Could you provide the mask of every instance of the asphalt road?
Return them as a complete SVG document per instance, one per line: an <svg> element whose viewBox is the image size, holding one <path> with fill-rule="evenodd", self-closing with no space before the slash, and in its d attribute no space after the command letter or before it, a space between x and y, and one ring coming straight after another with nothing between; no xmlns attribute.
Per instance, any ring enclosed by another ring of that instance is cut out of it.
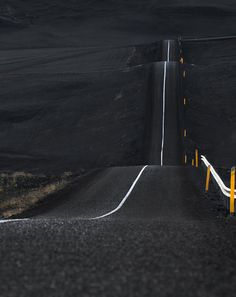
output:
<svg viewBox="0 0 236 297"><path fill-rule="evenodd" d="M179 53L180 55L178 40L176 39L172 40L163 40L161 43L161 61L166 61L170 62L170 61L174 62L179 61Z"/></svg>
<svg viewBox="0 0 236 297"><path fill-rule="evenodd" d="M147 115L146 139L147 161L148 164L177 165L181 164L181 131L179 121L180 88L180 70L178 62L158 62L153 63L151 76L150 77L150 91Z"/></svg>
<svg viewBox="0 0 236 297"><path fill-rule="evenodd" d="M57 203L53 208L42 206L38 213L31 213L32 217L28 220L0 223L1 280L0 287L2 296L41 296L46 294L52 296L98 296L223 296L233 296L236 288L234 268L236 259L234 234L236 226L220 218L210 202L202 193L199 183L202 172L191 168L148 166L144 171L134 189L120 210L114 214L102 219L91 220L90 218L108 211L118 205L141 167L117 168L96 173L80 183L86 191L81 193L79 186Z"/></svg>
<svg viewBox="0 0 236 297"><path fill-rule="evenodd" d="M110 220L118 219L127 220L133 220L169 219L185 221L185 220L204 219L209 215L208 206L203 204L202 197L202 189L199 184L203 172L199 172L190 167L172 166L152 166L148 165L143 171L122 207L113 214L105 217ZM98 171L79 179L77 183L55 200L50 201L46 201L34 210L31 210L27 213L23 214L22 218L44 219L93 219L108 213L117 207L128 192L143 166L135 167L118 167L110 168Z"/></svg>
<svg viewBox="0 0 236 297"><path fill-rule="evenodd" d="M148 100L146 118L146 156L147 164L164 165L180 165L182 157L181 134L181 130L180 119L181 115L179 106L181 101L181 71L179 66L180 50L179 45L177 40L162 40L160 53L161 53L160 62L156 62L152 63L148 84Z"/></svg>

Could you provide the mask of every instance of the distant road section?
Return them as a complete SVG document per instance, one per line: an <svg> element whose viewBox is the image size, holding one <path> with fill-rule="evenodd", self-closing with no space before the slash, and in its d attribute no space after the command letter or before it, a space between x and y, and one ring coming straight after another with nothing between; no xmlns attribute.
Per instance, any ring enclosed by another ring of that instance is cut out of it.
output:
<svg viewBox="0 0 236 297"><path fill-rule="evenodd" d="M161 43L161 61L171 62L175 62L179 60L179 51L178 40L163 40Z"/></svg>
<svg viewBox="0 0 236 297"><path fill-rule="evenodd" d="M147 164L154 165L181 165L181 132L179 122L179 105L181 93L180 84L179 50L179 46L177 40L164 40L161 44L161 62L155 62L152 67L149 82L149 102L147 114L146 139L146 148Z"/></svg>
<svg viewBox="0 0 236 297"><path fill-rule="evenodd" d="M181 134L179 122L179 112L180 90L180 71L178 62L158 62L153 64L152 72L150 78L150 87L149 106L147 116L146 141L146 147L147 163L155 165L177 165L181 164Z"/></svg>

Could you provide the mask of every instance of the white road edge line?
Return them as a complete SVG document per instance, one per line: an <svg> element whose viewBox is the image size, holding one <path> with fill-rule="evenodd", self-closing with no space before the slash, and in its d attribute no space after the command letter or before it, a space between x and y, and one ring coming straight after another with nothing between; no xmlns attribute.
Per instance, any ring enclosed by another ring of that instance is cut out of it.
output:
<svg viewBox="0 0 236 297"><path fill-rule="evenodd" d="M161 151L161 166L163 166L163 157L164 145L165 129L165 105L166 89L166 74L167 66L167 62L164 62L164 69L163 86L163 105L162 103L163 107L162 124L162 134Z"/></svg>
<svg viewBox="0 0 236 297"><path fill-rule="evenodd" d="M0 224L3 223L15 222L20 221L25 221L30 219L27 218L23 218L25 219L2 219L0 220Z"/></svg>
<svg viewBox="0 0 236 297"><path fill-rule="evenodd" d="M128 198L135 186L145 169L149 166L147 165L145 165L140 171L138 175L131 186L127 193L118 206L113 210L107 213L97 217L91 218L91 220L100 219L108 216L118 211L123 205Z"/></svg>

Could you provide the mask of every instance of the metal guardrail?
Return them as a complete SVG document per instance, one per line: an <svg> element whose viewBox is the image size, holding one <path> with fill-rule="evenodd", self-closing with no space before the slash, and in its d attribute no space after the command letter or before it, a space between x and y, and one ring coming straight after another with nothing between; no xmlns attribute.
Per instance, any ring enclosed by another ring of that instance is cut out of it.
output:
<svg viewBox="0 0 236 297"><path fill-rule="evenodd" d="M207 159L204 155L201 155L201 160L206 167L207 167L206 186L206 192L208 191L209 187L210 174L213 177L216 183L220 189L224 196L228 197L230 199L229 208L231 214L234 214L235 212L235 201L236 197L235 182L235 167L232 167L231 169L230 182L230 188L225 185L221 178L212 165Z"/></svg>
<svg viewBox="0 0 236 297"><path fill-rule="evenodd" d="M230 193L231 189L229 187L225 186L224 182L222 180L212 165L206 158L204 155L201 155L201 159L202 161L208 169L208 166L210 166L210 171L212 175L222 192L225 196L230 197ZM234 197L236 200L236 190L234 190Z"/></svg>

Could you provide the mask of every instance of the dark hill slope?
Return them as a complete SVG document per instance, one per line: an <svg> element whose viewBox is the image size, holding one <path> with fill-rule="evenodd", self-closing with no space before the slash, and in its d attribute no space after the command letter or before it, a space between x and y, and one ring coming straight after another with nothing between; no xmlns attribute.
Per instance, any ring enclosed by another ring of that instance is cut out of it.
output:
<svg viewBox="0 0 236 297"><path fill-rule="evenodd" d="M202 65L222 64L227 63L234 62L236 59L236 38L226 38L218 40L194 41L183 41L183 46L185 63L191 64Z"/></svg>
<svg viewBox="0 0 236 297"><path fill-rule="evenodd" d="M0 27L1 32L0 37L0 48L19 48L71 46L118 45L141 43L163 39L167 36L172 37L181 35L188 36L227 35L235 34L234 24L236 20L234 5L233 0L221 1L215 1L211 0L205 1L191 1L186 0L176 1L152 0L146 1L142 0L128 1L123 0L115 1L108 0L104 1L76 1L56 0L52 1L40 0L28 0L26 1L6 0L1 2L0 7L0 16L6 16L12 20L15 19L26 25L24 29L19 23L19 26L5 25Z"/></svg>
<svg viewBox="0 0 236 297"><path fill-rule="evenodd" d="M157 62L159 55L159 44L156 40L181 36L234 35L236 16L232 1L198 1L197 6L195 1L153 1L74 1L56 0L22 1L7 0L0 3L0 17L4 18L16 23L23 23L24 27L5 25L0 27L1 69L0 108L0 157L2 169L48 171L84 170L95 167L143 164L144 160L143 154L146 108L149 84L148 78L150 65L142 66L143 63ZM195 86L191 85L191 78L186 87L188 96L198 96L203 84L197 83L201 77L192 71ZM204 145L196 138L197 143L204 149ZM143 46L134 46L141 42ZM127 69L127 65L136 67ZM214 88L212 96L218 89ZM194 64L197 59L192 59Z"/></svg>
<svg viewBox="0 0 236 297"><path fill-rule="evenodd" d="M236 107L235 95L236 91L236 78L231 74L236 72L236 63L231 63L233 64L216 65L205 67L194 67L189 74L191 82L188 85L188 90L186 93L189 99L189 105L186 112L186 115L188 134L189 139L200 148L201 152L207 156L216 164L223 166L233 166L236 162L235 148L236 146L236 117L235 113Z"/></svg>
<svg viewBox="0 0 236 297"><path fill-rule="evenodd" d="M146 102L146 84L148 68L142 67L129 70L98 73L94 72L86 74L17 74L1 75L0 116L1 129L0 134L0 148L1 168L15 170L19 169L60 172L67 171L79 171L90 168L117 165L129 165L142 163L143 153L145 120Z"/></svg>

